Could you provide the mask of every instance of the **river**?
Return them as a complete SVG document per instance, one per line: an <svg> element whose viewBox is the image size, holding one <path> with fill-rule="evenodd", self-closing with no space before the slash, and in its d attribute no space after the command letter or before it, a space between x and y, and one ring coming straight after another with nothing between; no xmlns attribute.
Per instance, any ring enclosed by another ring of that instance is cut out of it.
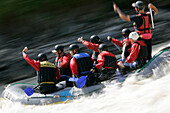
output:
<svg viewBox="0 0 170 113"><path fill-rule="evenodd" d="M154 76L164 76L156 80L148 79L140 81L136 81L133 77L127 79L121 88L116 84L110 84L104 89L102 94L94 94L89 97L85 97L66 104L51 105L45 106L24 106L19 103L14 103L4 100L0 100L0 113L28 113L32 112L41 113L49 113L53 112L62 113L70 112L79 113L97 113L95 112L102 113L142 113L169 113L170 111L169 105L170 99L170 74L169 65L162 69L158 69L154 71ZM77 42L77 38L82 35L85 36L85 40L89 40L89 36L95 34L99 35L104 42L109 45L109 51L110 51L118 56L120 54L113 44L106 40L106 36L110 35L122 40L120 32L125 27L129 27L132 31L132 24L119 19L118 15L114 14L112 10L103 16L108 18L106 18L96 22L90 22L84 23L86 18L90 18L92 14L88 14L83 17L81 17L79 21L75 22L73 17L73 20L62 24L64 25L70 25L66 27L62 27L60 31L68 31L63 34L53 36L49 36L48 33L38 37L28 38L18 38L7 40L6 37L1 36L0 57L1 64L0 65L0 93L2 93L5 87L8 83L24 79L35 76L35 72L22 58L21 52L25 45L30 49L28 54L34 59L38 53L43 51L47 53L49 60L53 62L56 56L50 52L56 44L64 44L66 47L66 52L68 52L68 46L72 43L76 43L80 45L81 51L90 53L92 52L80 43ZM169 9L160 8L157 16L155 16L155 30L153 30L153 54L163 47L170 43L170 18L168 15L170 14ZM135 12L130 10L125 13Z"/></svg>
<svg viewBox="0 0 170 113"><path fill-rule="evenodd" d="M102 90L102 93L98 94L93 92L92 96L87 97L83 97L79 99L72 101L74 102L63 104L50 105L42 106L36 106L32 105L28 106L21 105L20 103L13 103L9 101L5 100L0 100L0 113L31 113L29 112L38 113L53 113L51 112L62 113L70 112L77 113L97 113L95 112L102 113L169 113L170 111L169 105L170 99L170 84L169 86L170 80L170 62L168 65L162 68L158 68L154 70L154 76L158 79L153 79L151 78L140 81L136 81L136 80L133 76L126 79L127 80L123 83L123 87L121 87L117 84L111 84L107 85L107 87ZM170 47L170 41L168 42L155 45L153 50L154 50L153 54L160 50L162 48L168 45L168 43ZM0 90L3 91L3 88L2 84ZM29 80L25 80L26 82L31 81Z"/></svg>

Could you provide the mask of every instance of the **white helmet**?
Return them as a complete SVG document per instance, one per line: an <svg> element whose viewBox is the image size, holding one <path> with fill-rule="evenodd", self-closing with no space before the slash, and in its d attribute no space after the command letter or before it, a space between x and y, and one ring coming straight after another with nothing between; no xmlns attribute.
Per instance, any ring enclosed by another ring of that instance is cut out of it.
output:
<svg viewBox="0 0 170 113"><path fill-rule="evenodd" d="M139 34L136 32L131 32L129 35L129 40L130 38L133 39L135 41L139 38Z"/></svg>

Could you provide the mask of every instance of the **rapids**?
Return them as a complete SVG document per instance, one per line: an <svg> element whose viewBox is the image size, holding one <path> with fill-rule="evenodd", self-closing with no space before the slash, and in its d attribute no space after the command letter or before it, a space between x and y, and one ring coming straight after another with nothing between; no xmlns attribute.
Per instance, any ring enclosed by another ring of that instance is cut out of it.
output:
<svg viewBox="0 0 170 113"><path fill-rule="evenodd" d="M170 63L169 63L165 66L156 68L154 71L154 78L149 78L141 81L137 81L133 74L131 77L127 78L125 82L123 84L121 88L119 84L110 83L112 84L106 84L106 88L99 93L93 93L92 96L87 97L83 97L72 102L64 104L58 104L42 106L26 106L22 105L19 103L13 103L9 101L5 100L0 100L0 113L32 113L30 112L37 113L50 113L54 112L59 113L65 113L69 112L76 113L110 113L169 113L170 111L169 105L170 99L170 84L169 86L170 80ZM165 42L167 43L162 43L155 46L154 45L154 49L153 54L157 52L161 49L169 44L170 46L170 42ZM1 87L1 91L3 91L2 85Z"/></svg>

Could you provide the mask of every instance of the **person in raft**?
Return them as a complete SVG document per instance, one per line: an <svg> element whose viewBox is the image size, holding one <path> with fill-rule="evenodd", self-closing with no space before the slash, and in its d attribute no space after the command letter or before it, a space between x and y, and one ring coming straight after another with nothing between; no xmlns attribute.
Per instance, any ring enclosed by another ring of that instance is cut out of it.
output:
<svg viewBox="0 0 170 113"><path fill-rule="evenodd" d="M57 89L56 85L61 76L59 72L59 69L55 66L56 65L48 61L46 54L42 53L39 53L38 56L38 61L34 60L31 59L27 54L28 49L29 48L25 47L22 52L23 53L23 57L26 61L29 64L37 71L38 81L39 87L38 87L34 90L38 91L43 94L47 94L52 93L56 91L57 91Z"/></svg>
<svg viewBox="0 0 170 113"><path fill-rule="evenodd" d="M132 3L132 7L134 7L137 14L133 15L127 15L122 12L116 4L117 3L113 3L113 5L114 11L118 13L121 19L125 20L126 21L133 22L133 24L135 31L139 33L140 34L145 34L142 37L142 38L145 42L147 44L148 54L148 59L149 61L152 57L152 49L151 36L152 38L151 29L151 24L152 20L150 19L154 18L150 16L152 15L156 15L158 13L158 9L151 3L148 4L148 9L152 9L153 10L149 12L145 12L145 4L141 1L137 1L136 3Z"/></svg>
<svg viewBox="0 0 170 113"><path fill-rule="evenodd" d="M140 41L139 34L136 32L131 32L129 35L129 40L130 40L132 45L130 49L130 53L128 57L123 61L118 62L119 68L119 70L122 75L124 75L131 71L135 69L140 68L146 64L147 56L148 56L147 47L145 43L141 40Z"/></svg>

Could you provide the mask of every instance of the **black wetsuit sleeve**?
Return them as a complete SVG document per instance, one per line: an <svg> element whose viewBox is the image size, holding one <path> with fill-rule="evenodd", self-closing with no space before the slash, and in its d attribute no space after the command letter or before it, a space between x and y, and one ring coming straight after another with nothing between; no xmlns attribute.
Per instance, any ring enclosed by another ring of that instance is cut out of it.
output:
<svg viewBox="0 0 170 113"><path fill-rule="evenodd" d="M141 17L137 15L131 15L129 16L131 21L131 22L135 22L135 23L137 27L141 26L141 25L143 21Z"/></svg>
<svg viewBox="0 0 170 113"><path fill-rule="evenodd" d="M131 15L129 16L131 21L132 22L137 22L139 20L138 15Z"/></svg>

